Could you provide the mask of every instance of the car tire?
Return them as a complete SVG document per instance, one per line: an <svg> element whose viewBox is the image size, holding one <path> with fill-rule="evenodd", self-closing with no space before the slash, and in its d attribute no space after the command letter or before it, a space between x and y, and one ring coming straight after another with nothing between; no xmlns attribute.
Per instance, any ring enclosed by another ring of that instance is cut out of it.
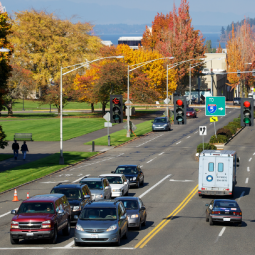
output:
<svg viewBox="0 0 255 255"><path fill-rule="evenodd" d="M10 234L10 240L11 244L14 244L12 245L17 244L19 243L19 239L14 239Z"/></svg>
<svg viewBox="0 0 255 255"><path fill-rule="evenodd" d="M211 216L210 218L209 216L209 223L211 226L215 224L214 223Z"/></svg>
<svg viewBox="0 0 255 255"><path fill-rule="evenodd" d="M209 218L206 212L206 222L209 222Z"/></svg>
<svg viewBox="0 0 255 255"><path fill-rule="evenodd" d="M128 189L125 195L126 196L130 195L129 194L129 190Z"/></svg>
<svg viewBox="0 0 255 255"><path fill-rule="evenodd" d="M70 219L68 219L68 221L67 225L62 231L63 235L68 236L70 235L70 227L71 229L70 224Z"/></svg>
<svg viewBox="0 0 255 255"><path fill-rule="evenodd" d="M121 233L119 233L118 238L118 240L115 244L116 246L120 246L121 238Z"/></svg>
<svg viewBox="0 0 255 255"><path fill-rule="evenodd" d="M143 180L141 184L141 186L144 186L144 177Z"/></svg>
<svg viewBox="0 0 255 255"><path fill-rule="evenodd" d="M140 182L139 179L136 185L136 188L139 188L140 186Z"/></svg>
<svg viewBox="0 0 255 255"><path fill-rule="evenodd" d="M141 230L141 224L142 226L141 221L140 219L139 224L137 228L139 230Z"/></svg>
<svg viewBox="0 0 255 255"><path fill-rule="evenodd" d="M127 227L125 235L123 237L124 239L128 239L128 227Z"/></svg>
<svg viewBox="0 0 255 255"><path fill-rule="evenodd" d="M57 227L55 227L54 230L53 236L50 240L51 245L52 244L56 244L57 242L58 234Z"/></svg>
<svg viewBox="0 0 255 255"><path fill-rule="evenodd" d="M146 226L146 222L147 216L146 214L143 224L142 222L142 226Z"/></svg>

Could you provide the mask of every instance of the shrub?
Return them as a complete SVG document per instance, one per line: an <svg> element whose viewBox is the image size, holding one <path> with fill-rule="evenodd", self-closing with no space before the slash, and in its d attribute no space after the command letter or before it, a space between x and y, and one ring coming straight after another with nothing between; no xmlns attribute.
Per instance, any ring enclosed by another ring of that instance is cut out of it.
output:
<svg viewBox="0 0 255 255"><path fill-rule="evenodd" d="M209 143L204 143L204 149L207 150L216 150L217 149L216 146L213 145ZM200 143L197 147L197 152L200 153L203 151L203 143Z"/></svg>
<svg viewBox="0 0 255 255"><path fill-rule="evenodd" d="M228 139L232 137L232 134L230 130L225 128L221 128L217 130L217 135L225 135Z"/></svg>
<svg viewBox="0 0 255 255"><path fill-rule="evenodd" d="M231 130L229 131L233 134L232 135L236 133L237 129L235 126L227 125L228 126L224 126L224 130L225 129Z"/></svg>
<svg viewBox="0 0 255 255"><path fill-rule="evenodd" d="M213 135L210 139L210 141L208 142L213 143L226 143L228 141L228 137L224 135L217 135L217 139L215 135Z"/></svg>

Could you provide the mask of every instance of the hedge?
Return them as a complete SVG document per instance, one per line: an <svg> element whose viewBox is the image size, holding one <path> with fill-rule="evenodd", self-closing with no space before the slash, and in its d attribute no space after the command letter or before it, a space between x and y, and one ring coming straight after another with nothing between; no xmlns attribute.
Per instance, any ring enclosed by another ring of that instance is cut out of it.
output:
<svg viewBox="0 0 255 255"><path fill-rule="evenodd" d="M213 145L209 143L204 143L204 149L207 150L217 150L216 146ZM197 153L201 153L203 150L203 143L200 143L197 147Z"/></svg>

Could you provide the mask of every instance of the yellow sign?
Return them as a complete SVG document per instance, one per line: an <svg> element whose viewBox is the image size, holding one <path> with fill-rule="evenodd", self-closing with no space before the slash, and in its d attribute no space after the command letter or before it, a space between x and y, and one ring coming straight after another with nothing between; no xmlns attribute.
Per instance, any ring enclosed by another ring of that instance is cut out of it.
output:
<svg viewBox="0 0 255 255"><path fill-rule="evenodd" d="M218 117L210 117L210 122L218 122Z"/></svg>

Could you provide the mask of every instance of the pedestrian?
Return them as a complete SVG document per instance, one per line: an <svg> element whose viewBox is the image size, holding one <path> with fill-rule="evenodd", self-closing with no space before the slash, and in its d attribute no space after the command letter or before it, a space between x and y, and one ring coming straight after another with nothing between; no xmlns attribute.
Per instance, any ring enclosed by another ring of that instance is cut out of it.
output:
<svg viewBox="0 0 255 255"><path fill-rule="evenodd" d="M19 147L19 145L15 139L13 145L12 143L12 148L14 155L15 160L17 160L18 153Z"/></svg>
<svg viewBox="0 0 255 255"><path fill-rule="evenodd" d="M24 141L22 147L21 145L21 150L23 154L23 160L25 160L27 151L28 151L28 147L27 146L26 141Z"/></svg>

